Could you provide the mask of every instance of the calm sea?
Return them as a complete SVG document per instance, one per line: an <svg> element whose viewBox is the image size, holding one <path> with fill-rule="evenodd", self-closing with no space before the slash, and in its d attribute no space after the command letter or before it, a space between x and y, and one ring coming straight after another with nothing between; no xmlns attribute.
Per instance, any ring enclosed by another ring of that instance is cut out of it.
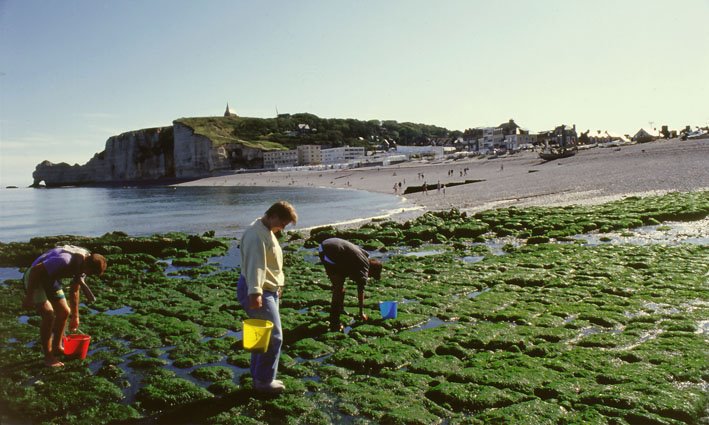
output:
<svg viewBox="0 0 709 425"><path fill-rule="evenodd" d="M372 193L360 191L318 188L235 187L133 187L119 188L0 189L0 242L27 241L33 237L65 234L89 236L99 236L112 231L120 231L136 236L175 231L200 234L213 229L218 236L236 237L255 219L260 216L276 200L287 200L296 207L299 217L295 230L328 224L350 222L378 216L384 216L410 209L412 205L393 195Z"/></svg>

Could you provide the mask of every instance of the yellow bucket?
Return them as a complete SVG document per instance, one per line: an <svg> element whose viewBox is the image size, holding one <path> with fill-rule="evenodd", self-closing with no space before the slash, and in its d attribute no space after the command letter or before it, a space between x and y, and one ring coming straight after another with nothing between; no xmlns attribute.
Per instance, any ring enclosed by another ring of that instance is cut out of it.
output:
<svg viewBox="0 0 709 425"><path fill-rule="evenodd" d="M243 323L243 346L245 350L260 353L264 353L267 351L273 326L272 321L257 319L246 319Z"/></svg>

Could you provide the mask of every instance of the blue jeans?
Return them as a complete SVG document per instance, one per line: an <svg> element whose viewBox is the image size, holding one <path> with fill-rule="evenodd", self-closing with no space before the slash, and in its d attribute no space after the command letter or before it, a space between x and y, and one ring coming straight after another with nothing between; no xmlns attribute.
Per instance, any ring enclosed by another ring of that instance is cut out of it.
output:
<svg viewBox="0 0 709 425"><path fill-rule="evenodd" d="M276 377L281 349L283 342L282 329L279 311L278 295L276 292L264 291L262 295L262 307L259 309L249 309L249 302L248 289L243 274L239 279L237 286L237 299L250 318L268 320L272 322L274 326L272 330L267 352L265 353L252 353L250 367L252 378L259 381L269 383L275 379Z"/></svg>

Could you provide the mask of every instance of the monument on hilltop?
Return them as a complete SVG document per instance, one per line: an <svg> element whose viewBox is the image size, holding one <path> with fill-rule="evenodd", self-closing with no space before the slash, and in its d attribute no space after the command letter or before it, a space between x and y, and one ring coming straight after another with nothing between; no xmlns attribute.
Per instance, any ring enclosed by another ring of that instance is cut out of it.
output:
<svg viewBox="0 0 709 425"><path fill-rule="evenodd" d="M231 116L236 117L237 115L229 106L228 102L227 101L226 108L224 115L225 117L229 117Z"/></svg>

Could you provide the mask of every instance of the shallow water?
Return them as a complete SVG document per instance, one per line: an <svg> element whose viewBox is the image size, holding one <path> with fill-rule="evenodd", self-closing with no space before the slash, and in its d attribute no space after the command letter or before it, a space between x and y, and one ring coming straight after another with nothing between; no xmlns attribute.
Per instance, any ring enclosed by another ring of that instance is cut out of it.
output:
<svg viewBox="0 0 709 425"><path fill-rule="evenodd" d="M673 245L684 243L699 245L709 245L709 219L690 222L667 222L660 225L645 226L633 229L627 232L593 233L573 236L573 239L584 241L586 245L593 246L604 244L619 244L644 245L654 244Z"/></svg>
<svg viewBox="0 0 709 425"><path fill-rule="evenodd" d="M128 306L123 306L123 307L116 309L112 310L108 310L102 313L104 314L113 316L122 315L132 314L134 311L132 307Z"/></svg>
<svg viewBox="0 0 709 425"><path fill-rule="evenodd" d="M2 282L9 279L18 279L22 278L23 274L16 268L0 267L0 282Z"/></svg>
<svg viewBox="0 0 709 425"><path fill-rule="evenodd" d="M95 188L87 187L76 188L0 190L0 238L1 242L26 241L33 237L63 234L98 236L114 231L121 231L137 236L178 231L197 235L214 229L217 236L236 237L255 219L259 217L274 201L287 200L296 207L299 217L298 224L288 229L301 229L335 223L352 222L378 216L385 216L413 208L407 201L393 195L351 190L312 188L240 187L158 187Z"/></svg>

